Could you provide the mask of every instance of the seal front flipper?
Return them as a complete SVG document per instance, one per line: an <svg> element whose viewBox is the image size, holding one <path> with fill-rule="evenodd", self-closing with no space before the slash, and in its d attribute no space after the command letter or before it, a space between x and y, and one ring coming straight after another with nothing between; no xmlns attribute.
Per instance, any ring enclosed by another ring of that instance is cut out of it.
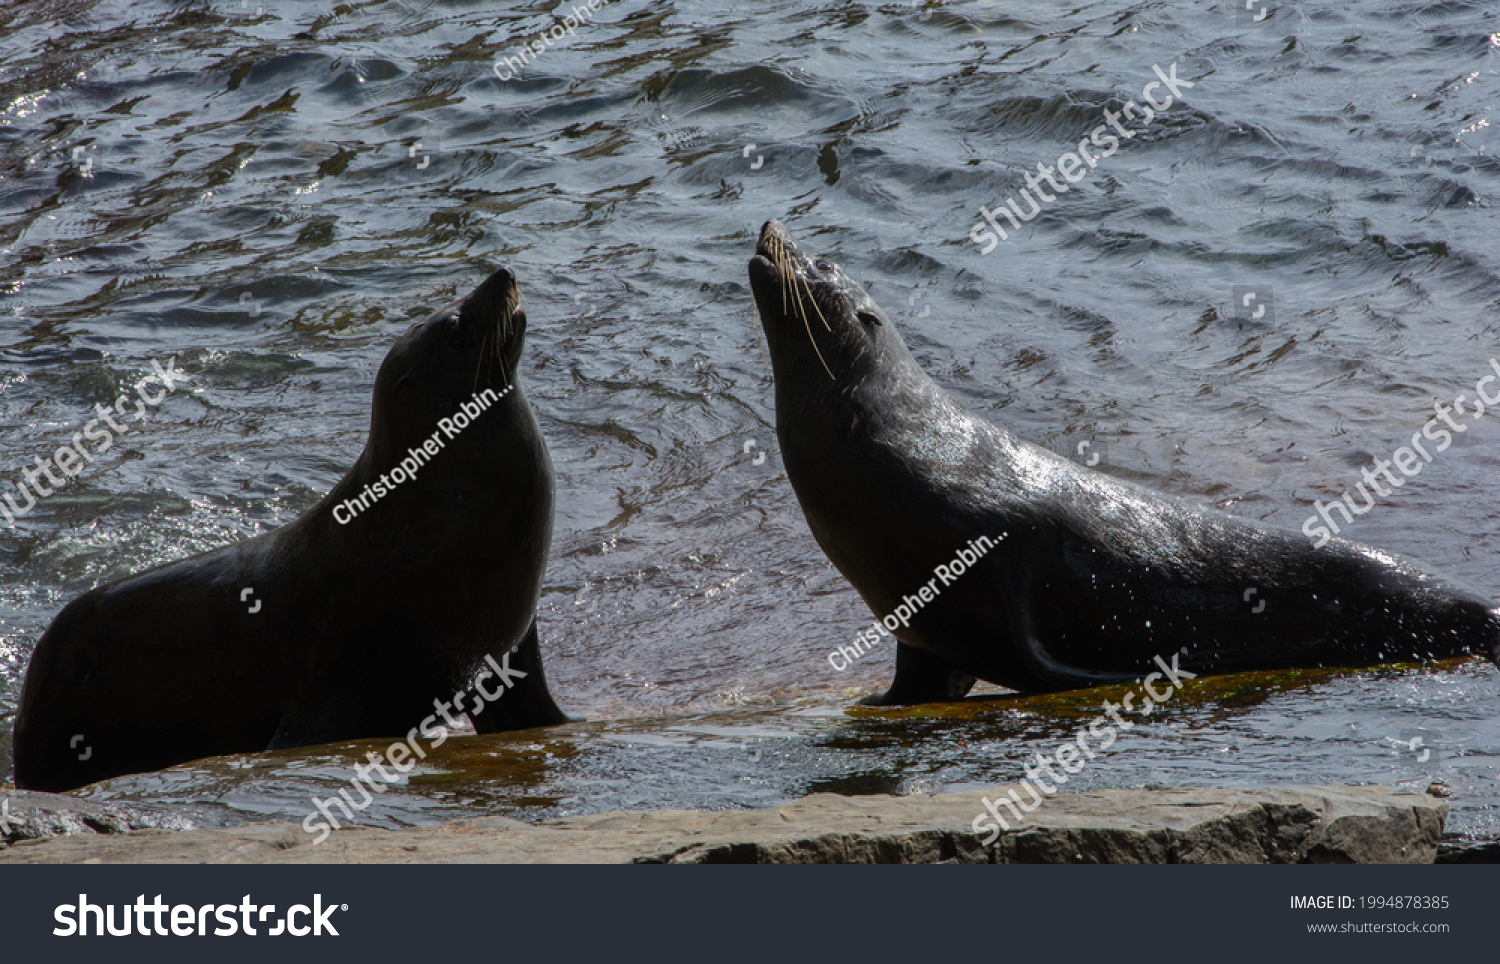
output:
<svg viewBox="0 0 1500 964"><path fill-rule="evenodd" d="M464 695L468 714L478 733L492 733L558 724L578 720L567 715L557 706L548 689L540 651L537 624L535 617L520 644L501 656L499 673L492 669L496 662L492 656L477 674L475 684Z"/></svg>
<svg viewBox="0 0 1500 964"><path fill-rule="evenodd" d="M897 646L895 678L890 688L883 693L873 694L860 701L862 705L887 706L934 702L956 701L963 698L975 684L976 678L958 669L952 664L928 652L898 641Z"/></svg>

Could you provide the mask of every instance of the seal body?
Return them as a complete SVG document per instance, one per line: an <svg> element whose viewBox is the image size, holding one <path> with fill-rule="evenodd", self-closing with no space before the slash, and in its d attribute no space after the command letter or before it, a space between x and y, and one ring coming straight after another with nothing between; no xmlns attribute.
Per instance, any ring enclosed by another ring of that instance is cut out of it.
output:
<svg viewBox="0 0 1500 964"><path fill-rule="evenodd" d="M1410 559L1337 538L1318 548L1298 534L1169 497L1081 466L964 412L918 367L887 314L839 266L804 256L779 223L766 223L748 272L775 369L777 434L788 475L817 543L881 619L895 613L896 675L890 691L865 700L876 705L958 699L978 678L1023 691L1051 690L1138 679L1157 667L1156 656L1198 675L1275 668L1365 665L1477 654L1500 660L1500 618L1493 600Z"/></svg>
<svg viewBox="0 0 1500 964"><path fill-rule="evenodd" d="M566 720L547 690L534 618L550 542L555 481L543 438L516 377L527 323L513 276L501 268L469 296L417 323L391 348L376 379L370 437L355 466L322 501L297 520L265 535L97 587L66 606L41 638L26 672L14 734L16 786L57 792L122 774L148 771L203 757L360 738L399 737L420 726L429 736L441 725L437 707L464 692L479 732L542 726ZM503 695L491 702L474 698L475 676L487 659L510 663Z"/></svg>

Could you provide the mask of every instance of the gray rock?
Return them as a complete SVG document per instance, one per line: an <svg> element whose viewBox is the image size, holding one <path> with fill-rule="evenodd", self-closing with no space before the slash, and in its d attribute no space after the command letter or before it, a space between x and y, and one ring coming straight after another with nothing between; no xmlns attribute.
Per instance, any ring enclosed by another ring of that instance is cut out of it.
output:
<svg viewBox="0 0 1500 964"><path fill-rule="evenodd" d="M191 820L175 814L156 812L129 806L106 806L65 795L27 791L0 790L0 846L13 844L19 841L74 834L115 834L150 828L189 830L196 826Z"/></svg>
<svg viewBox="0 0 1500 964"><path fill-rule="evenodd" d="M1437 864L1500 864L1500 841L1471 842L1448 840L1440 847L1435 860Z"/></svg>
<svg viewBox="0 0 1500 964"><path fill-rule="evenodd" d="M571 818L535 826L499 817L461 820L439 826L389 830L349 827L334 832L320 845L297 824L273 823L224 830L140 831L111 836L77 835L25 842L0 851L0 862L431 863L456 862L566 863L1431 863L1436 853L1448 807L1440 798L1416 794L1394 794L1382 787L1129 790L1055 795L988 847L970 828L985 796L994 797L1009 788L909 797L815 795L767 810L710 812L684 811L616 812Z"/></svg>

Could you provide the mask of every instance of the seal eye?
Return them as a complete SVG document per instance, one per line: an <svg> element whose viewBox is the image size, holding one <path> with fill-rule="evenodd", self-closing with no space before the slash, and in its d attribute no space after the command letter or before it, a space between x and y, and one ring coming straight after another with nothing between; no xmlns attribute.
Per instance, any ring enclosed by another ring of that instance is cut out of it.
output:
<svg viewBox="0 0 1500 964"><path fill-rule="evenodd" d="M857 313L857 318L867 326L873 327L882 325L880 319L872 313L865 311L861 311Z"/></svg>
<svg viewBox="0 0 1500 964"><path fill-rule="evenodd" d="M829 262L822 260L816 261L816 267L821 271L827 272L832 270L832 266Z"/></svg>

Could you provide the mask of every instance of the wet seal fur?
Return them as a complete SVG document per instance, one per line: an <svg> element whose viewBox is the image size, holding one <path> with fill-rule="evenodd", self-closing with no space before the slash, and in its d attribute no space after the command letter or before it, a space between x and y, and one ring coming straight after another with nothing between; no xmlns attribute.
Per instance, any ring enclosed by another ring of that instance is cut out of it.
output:
<svg viewBox="0 0 1500 964"><path fill-rule="evenodd" d="M1296 533L1191 504L1084 467L967 414L919 368L887 314L838 265L804 256L783 227L774 220L763 227L748 273L774 370L777 433L786 470L815 539L878 617L892 613L972 540L984 535L996 543L897 630L895 680L888 691L864 700L875 706L949 700L965 695L977 678L1022 691L1043 691L1136 680L1158 669L1158 656L1195 674L1322 666L1355 666L1481 654L1500 661L1500 615L1490 597L1393 554L1337 538L1320 549Z"/></svg>
<svg viewBox="0 0 1500 964"><path fill-rule="evenodd" d="M58 792L123 774L149 771L204 757L362 738L399 738L434 714L434 702L480 687L487 656L517 673L497 701L465 700L481 734L565 722L547 688L537 636L536 611L551 535L555 479L545 443L516 376L527 324L514 277L501 268L466 298L413 325L388 352L375 382L370 435L359 461L322 501L295 521L264 535L97 587L66 606L41 638L26 673L14 735L16 786ZM476 395L491 401L411 476L372 500L372 488L433 437L440 420L477 409ZM363 495L366 508L350 519L348 507Z"/></svg>

